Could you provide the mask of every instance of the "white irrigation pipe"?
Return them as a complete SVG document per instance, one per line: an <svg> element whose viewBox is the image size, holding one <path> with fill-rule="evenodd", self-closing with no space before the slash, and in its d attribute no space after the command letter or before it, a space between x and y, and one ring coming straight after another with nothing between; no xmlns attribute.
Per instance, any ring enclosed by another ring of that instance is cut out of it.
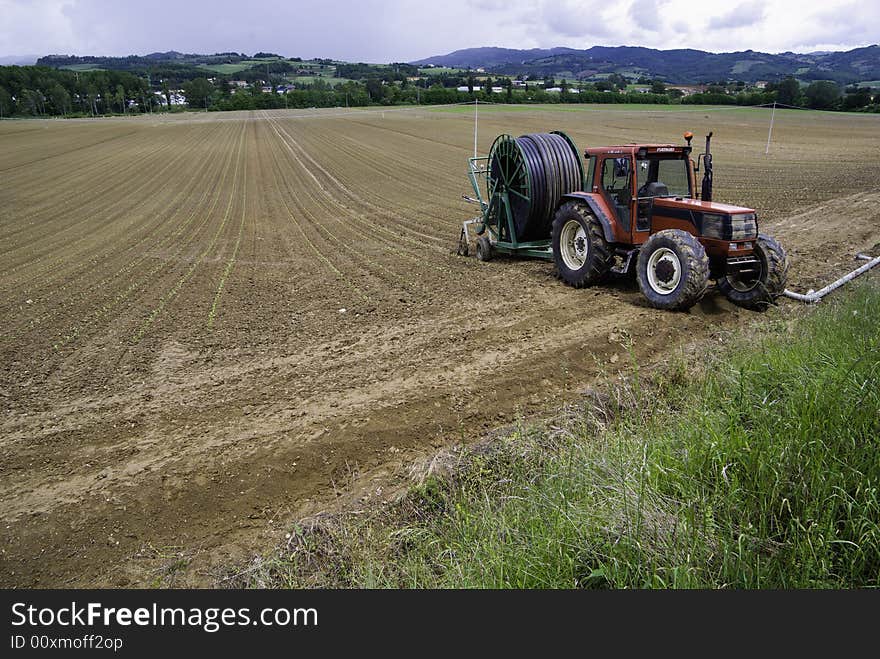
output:
<svg viewBox="0 0 880 659"><path fill-rule="evenodd" d="M810 291L806 294L801 294L793 292L787 289L783 293L784 296L789 298L807 303L815 303L821 300L824 296L871 269L880 264L880 256L874 257L873 258L864 254L857 254L856 259L869 261L862 266L821 289L818 291Z"/></svg>

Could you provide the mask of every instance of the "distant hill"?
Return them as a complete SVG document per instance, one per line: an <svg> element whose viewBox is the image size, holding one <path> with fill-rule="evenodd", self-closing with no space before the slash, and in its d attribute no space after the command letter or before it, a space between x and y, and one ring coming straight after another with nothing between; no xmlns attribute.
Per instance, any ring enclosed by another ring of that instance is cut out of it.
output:
<svg viewBox="0 0 880 659"><path fill-rule="evenodd" d="M753 82L778 79L792 74L803 80L831 79L841 83L880 79L880 46L873 45L844 52L783 53L769 54L750 50L726 53L713 53L691 49L660 50L640 47L611 47L597 46L583 50L560 48L523 50L489 47L465 49L412 62L419 66L431 65L462 68L484 68L488 71L510 75L531 75L575 79L599 78L614 72L633 77L661 78L669 82L691 84L732 79Z"/></svg>
<svg viewBox="0 0 880 659"><path fill-rule="evenodd" d="M35 64L39 57L38 55L15 55L13 56L0 56L0 66L27 66Z"/></svg>
<svg viewBox="0 0 880 659"><path fill-rule="evenodd" d="M212 55L188 54L173 51L161 53L157 52L144 55L131 55L123 57L62 55L55 54L41 57L36 61L37 65L55 68L123 70L134 71L150 68L160 64L176 66L181 65L188 65L192 66L234 63L247 59L246 55L233 52L217 53Z"/></svg>

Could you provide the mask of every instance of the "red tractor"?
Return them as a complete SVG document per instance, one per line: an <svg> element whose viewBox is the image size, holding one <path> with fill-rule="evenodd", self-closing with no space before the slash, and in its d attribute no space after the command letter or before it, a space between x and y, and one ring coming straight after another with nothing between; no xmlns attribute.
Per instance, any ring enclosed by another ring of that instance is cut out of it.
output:
<svg viewBox="0 0 880 659"><path fill-rule="evenodd" d="M476 225L476 257L487 261L495 252L524 254L554 260L560 279L577 288L596 284L612 272L623 274L634 268L640 289L652 307L684 311L699 301L713 278L719 290L733 303L752 309L765 310L785 289L789 261L783 248L772 237L759 233L755 209L712 202L712 159L708 134L702 160L703 182L697 190L697 165L691 157L692 133L685 133L686 145L642 144L587 148L585 169L570 138L559 132L512 137L504 134L495 140L489 156L470 159L470 178L478 198L465 198L482 206L482 216L464 223L458 253L468 253L469 227ZM485 179L485 198L480 179Z"/></svg>

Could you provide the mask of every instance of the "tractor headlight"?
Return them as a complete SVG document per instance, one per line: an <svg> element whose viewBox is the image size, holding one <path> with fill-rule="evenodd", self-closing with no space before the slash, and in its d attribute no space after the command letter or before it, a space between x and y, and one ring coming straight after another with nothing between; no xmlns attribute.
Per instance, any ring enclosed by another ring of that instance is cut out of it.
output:
<svg viewBox="0 0 880 659"><path fill-rule="evenodd" d="M735 240L743 240L757 237L757 230L756 217L754 213L746 213L731 216L731 234L730 239Z"/></svg>
<svg viewBox="0 0 880 659"><path fill-rule="evenodd" d="M709 213L704 213L702 221L702 234L704 237L717 239L721 240L725 238L724 233L724 224L725 216L719 214Z"/></svg>

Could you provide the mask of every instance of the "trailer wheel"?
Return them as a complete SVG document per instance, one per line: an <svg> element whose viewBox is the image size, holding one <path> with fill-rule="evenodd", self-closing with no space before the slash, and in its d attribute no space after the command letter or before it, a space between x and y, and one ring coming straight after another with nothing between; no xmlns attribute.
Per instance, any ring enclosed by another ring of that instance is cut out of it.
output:
<svg viewBox="0 0 880 659"><path fill-rule="evenodd" d="M584 204L572 201L562 205L556 213L553 221L551 234L553 255L559 277L574 288L580 288L594 284L606 276L611 267L613 259L604 236L601 225Z"/></svg>
<svg viewBox="0 0 880 659"><path fill-rule="evenodd" d="M695 237L688 233L677 229L662 230L651 236L641 248L637 264L637 279L641 291L652 307L668 310L687 310L699 301L707 289L709 272L709 261L704 248Z"/></svg>
<svg viewBox="0 0 880 659"><path fill-rule="evenodd" d="M492 259L492 247L491 242L488 236L483 235L478 238L476 242L476 255L477 259L484 262Z"/></svg>
<svg viewBox="0 0 880 659"><path fill-rule="evenodd" d="M755 276L747 278L728 275L720 277L717 281L718 288L732 303L751 310L764 311L782 294L786 286L789 263L785 250L775 239L764 234L759 234L756 243L755 252L759 265L759 273Z"/></svg>
<svg viewBox="0 0 880 659"><path fill-rule="evenodd" d="M456 254L465 257L469 255L469 246L466 233L465 233L464 229L462 229L458 243Z"/></svg>

